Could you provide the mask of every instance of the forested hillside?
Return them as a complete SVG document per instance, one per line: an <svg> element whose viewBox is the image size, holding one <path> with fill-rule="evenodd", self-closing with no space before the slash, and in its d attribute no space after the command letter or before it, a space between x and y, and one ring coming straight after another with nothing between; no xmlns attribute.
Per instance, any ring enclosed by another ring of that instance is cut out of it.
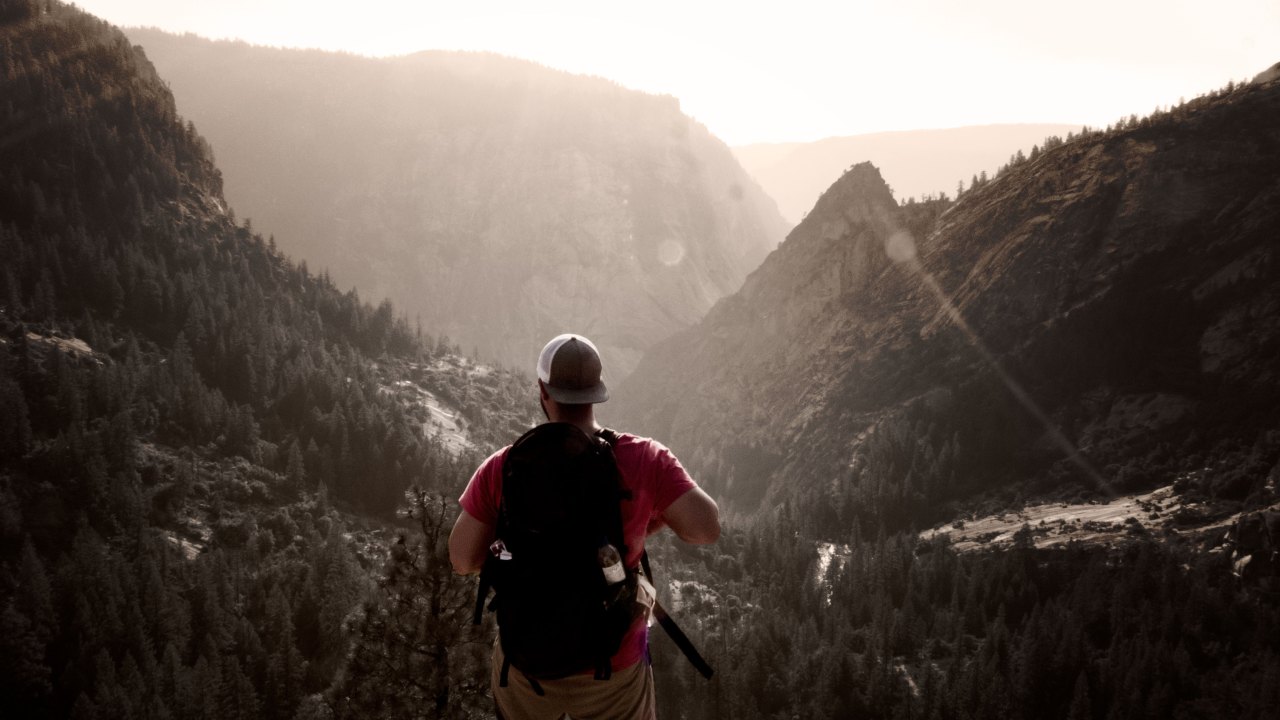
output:
<svg viewBox="0 0 1280 720"><path fill-rule="evenodd" d="M1137 537L1117 549L1073 545L1053 550L1034 549L1029 528L1008 551L959 555L942 541L920 544L913 534L850 534L847 543L823 544L805 527L813 507L786 504L778 512L734 528L714 548L665 550L659 567L674 567L675 613L700 644L718 675L704 683L663 637L653 641L660 717L754 719L789 717L836 720L842 718L1035 718L1065 720L1144 717L1271 718L1280 702L1280 616L1273 593L1233 575L1227 554L1205 554L1197 544L1170 535Z"/></svg>
<svg viewBox="0 0 1280 720"><path fill-rule="evenodd" d="M1267 476L1280 458L1280 386L1273 368L1280 331L1275 237L1280 228L1280 188L1273 170L1280 161L1280 137L1272 120L1280 110L1280 84L1229 86L1169 112L1065 140L1055 137L953 201L897 204L874 166L856 165L824 194L808 217L737 293L718 304L700 325L656 348L618 394L632 424L663 437L709 475L729 500L751 511L764 499L813 494L833 531L857 519L898 529L935 523L985 497L1007 503L1019 497L1096 495L1149 489L1185 478L1179 490L1259 509L1276 500ZM902 453L889 463L879 446Z"/></svg>
<svg viewBox="0 0 1280 720"><path fill-rule="evenodd" d="M1265 718L1275 714L1280 673L1279 550L1280 388L1276 383L1278 197L1280 84L1227 86L1168 112L1044 144L953 200L896 203L876 167L856 165L828 190L803 222L737 293L718 304L701 324L654 349L615 396L629 425L665 438L717 497L746 516L712 548L661 551L682 616L691 614L720 674L705 687L664 648L656 654L661 680L683 692L661 697L665 711L679 717L1088 718L1152 717ZM945 531L984 514L1013 518L1026 501L1059 504L1099 502L1160 487L1176 501L1095 537L1048 546L1044 526L1025 525L1008 540L963 553L948 544Z"/></svg>
<svg viewBox="0 0 1280 720"><path fill-rule="evenodd" d="M625 377L650 345L697 321L717 299L735 290L788 230L774 204L742 170L726 145L681 111L677 99L631 91L605 79L568 74L521 60L480 53L434 52L379 59L327 52L278 49L130 28L173 90L179 107L212 143L233 205L292 255L328 272L344 287L354 284L369 296L389 298L412 317L508 367L528 368L545 339L569 330L589 334L600 347L613 379Z"/></svg>
<svg viewBox="0 0 1280 720"><path fill-rule="evenodd" d="M467 589L431 559L441 556L428 535L480 456L525 427L534 413L525 378L481 368L458 356L448 339L413 328L386 302L374 308L290 260L228 210L207 143L177 115L171 95L144 55L117 30L64 4L5 0L0 6L0 426L0 704L6 717L285 718L367 714L382 696L358 700L366 674L347 678L343 668L368 647L395 647L378 624L394 617L395 586L376 579L416 564L452 593ZM423 397L465 410L454 423L468 428L466 437L445 438L433 423ZM451 645L459 678L475 671ZM456 708L469 695L459 692L432 701ZM387 556L401 531L400 553Z"/></svg>
<svg viewBox="0 0 1280 720"><path fill-rule="evenodd" d="M895 203L874 167L856 167L824 196L808 224L700 328L663 346L674 360L657 375L642 369L613 405L630 411L638 381L662 402L635 406L673 424L656 426L728 507L752 509L752 492L766 498L755 513L735 512L719 544L702 548L655 542L658 577L671 605L719 672L705 684L661 636L653 644L663 718L955 718L1270 717L1279 703L1280 637L1276 444L1273 357L1275 185L1271 164L1275 87L1230 87L1177 110L1078 138L1053 138L952 202ZM1036 547L1041 528L1026 526L994 551L958 553L941 534L922 542L917 529L960 513L1015 511L1024 496L1093 500L1169 482L1182 503L1152 524L1124 523L1117 540ZM1120 288L1081 294L1101 304L1046 323L1064 334L1035 340L1035 313L1053 305L1034 295L1083 278ZM1060 398L1099 381L1115 384L1085 395L1076 411L1051 414L1084 458L1066 453L1015 390L1053 410ZM1109 248L1128 240L1156 257L1075 264L1089 234ZM1187 335L1199 332L1203 377L1190 380ZM893 320L915 303L926 310L895 338ZM914 271L906 296L878 294ZM1057 383L1027 383L1039 362ZM957 274L983 287L950 294ZM1153 163L1156 191L1140 173L1143 160ZM1172 250L1207 237L1187 258ZM946 263L948 237L963 261ZM866 347L886 356L860 366ZM866 325L889 324L887 342ZM1062 223L1037 236L1046 215Z"/></svg>

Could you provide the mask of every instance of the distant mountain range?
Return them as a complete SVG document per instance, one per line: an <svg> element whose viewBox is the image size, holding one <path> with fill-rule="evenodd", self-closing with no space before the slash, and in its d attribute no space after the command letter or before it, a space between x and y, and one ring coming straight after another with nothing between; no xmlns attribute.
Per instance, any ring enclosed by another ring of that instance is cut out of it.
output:
<svg viewBox="0 0 1280 720"><path fill-rule="evenodd" d="M431 52L387 60L315 51L280 50L135 29L129 31L174 91L180 113L197 124L214 148L232 206L286 251L372 299L389 298L407 313L471 351L512 366L528 369L543 341L563 331L580 331L598 340L614 378L625 376L651 344L697 321L718 298L735 290L788 230L771 199L743 172L727 146L681 112L676 99L631 91L599 78L571 75L524 61L486 54Z"/></svg>
<svg viewBox="0 0 1280 720"><path fill-rule="evenodd" d="M943 194L954 196L958 182L968 186L982 173L993 174L1020 150L1026 153L1050 136L1063 136L1081 130L1080 126L1064 124L1005 124L930 130L899 131L830 138L811 142L754 144L733 147L733 151L743 166L777 202L782 215L790 222L798 222L811 210L819 195L851 166L864 161L878 166L898 200Z"/></svg>
<svg viewBox="0 0 1280 720"><path fill-rule="evenodd" d="M1190 497L1258 507L1275 501L1280 451L1280 259L1276 256L1280 225L1280 82L1230 87L1162 114L1048 146L952 201L897 203L879 170L867 162L854 166L824 193L806 219L736 293L719 302L701 323L653 349L619 394L618 406L632 426L668 439L727 501L747 510L800 497L835 529L858 519L897 528L928 525L979 499L1082 494L1090 498L1173 483Z"/></svg>

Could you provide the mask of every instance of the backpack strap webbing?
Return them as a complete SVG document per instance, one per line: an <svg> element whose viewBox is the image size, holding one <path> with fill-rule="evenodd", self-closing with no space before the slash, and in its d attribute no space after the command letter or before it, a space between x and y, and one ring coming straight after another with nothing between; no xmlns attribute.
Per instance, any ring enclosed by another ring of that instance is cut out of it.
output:
<svg viewBox="0 0 1280 720"><path fill-rule="evenodd" d="M691 641L669 615L655 596L653 608L654 616L662 628L694 667L704 678L709 680L713 676L714 671L701 655ZM641 556L641 564L644 574L652 584L653 576L646 550Z"/></svg>
<svg viewBox="0 0 1280 720"><path fill-rule="evenodd" d="M482 570L479 577L479 581L473 616L473 625L481 625L486 600L490 589L490 580L486 573Z"/></svg>
<svg viewBox="0 0 1280 720"><path fill-rule="evenodd" d="M500 670L499 677L499 687L505 688L509 686L509 675L511 664L509 660L504 657L503 663ZM538 696L545 696L545 692L540 683L534 677L524 676L531 687Z"/></svg>
<svg viewBox="0 0 1280 720"><path fill-rule="evenodd" d="M526 679L529 683L531 687L537 695L541 697L546 695L540 683L536 679L532 677L526 676Z"/></svg>
<svg viewBox="0 0 1280 720"><path fill-rule="evenodd" d="M655 598L654 609L654 614L660 625L693 666L704 678L709 680L713 676L714 671L700 654L696 648L675 622L667 613L661 604Z"/></svg>

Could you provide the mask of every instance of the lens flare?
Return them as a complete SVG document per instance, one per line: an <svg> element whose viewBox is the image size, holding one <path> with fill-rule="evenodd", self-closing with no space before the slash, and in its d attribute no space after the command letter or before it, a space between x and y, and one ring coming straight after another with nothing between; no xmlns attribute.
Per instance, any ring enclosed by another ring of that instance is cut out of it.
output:
<svg viewBox="0 0 1280 720"><path fill-rule="evenodd" d="M960 311L932 274L928 272L918 258L916 241L907 230L897 230L885 241L885 249L889 258L918 276L923 284L932 294L945 314L1002 382L1016 400L1044 429L1051 442L1108 497L1115 498L1116 494L1109 483L1021 386L1001 365L998 360L964 318Z"/></svg>
<svg viewBox="0 0 1280 720"><path fill-rule="evenodd" d="M681 263L685 255L685 250L682 244L672 239L667 239L662 242L659 247L657 253L658 260L665 265L669 267L673 267Z"/></svg>
<svg viewBox="0 0 1280 720"><path fill-rule="evenodd" d="M889 258L897 263L907 263L913 261L917 258L917 250L915 241L909 232L901 229L892 233L885 241L885 249Z"/></svg>

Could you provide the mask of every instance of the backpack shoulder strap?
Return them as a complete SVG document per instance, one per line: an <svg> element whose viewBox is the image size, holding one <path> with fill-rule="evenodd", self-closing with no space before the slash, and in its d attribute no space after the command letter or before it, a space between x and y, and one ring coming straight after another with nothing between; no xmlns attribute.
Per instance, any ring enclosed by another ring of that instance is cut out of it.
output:
<svg viewBox="0 0 1280 720"><path fill-rule="evenodd" d="M606 441L611 448L615 447L620 438L620 434L609 428L602 428L596 432L596 435Z"/></svg>
<svg viewBox="0 0 1280 720"><path fill-rule="evenodd" d="M617 464L616 457L614 453L617 444L620 439L620 434L609 428L602 428L595 433L595 437L599 438L607 444L609 452L609 458L616 468ZM618 474L618 487L620 500L633 500L633 494L623 481L619 469Z"/></svg>

